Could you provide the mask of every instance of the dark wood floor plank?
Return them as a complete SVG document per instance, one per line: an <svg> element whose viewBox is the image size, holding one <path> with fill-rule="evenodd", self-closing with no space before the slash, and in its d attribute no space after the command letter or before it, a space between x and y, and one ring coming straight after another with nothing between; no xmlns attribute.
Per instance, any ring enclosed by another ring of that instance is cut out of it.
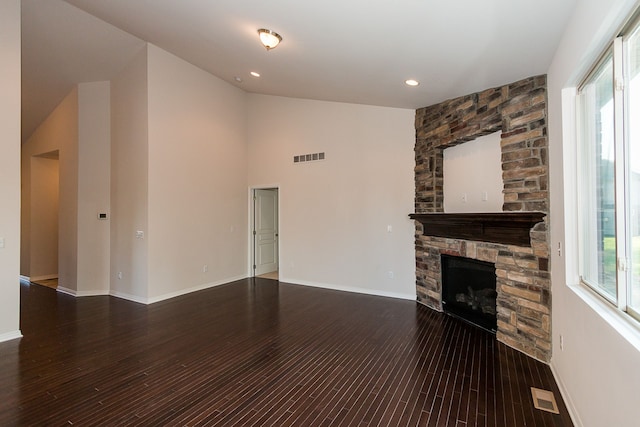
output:
<svg viewBox="0 0 640 427"><path fill-rule="evenodd" d="M360 366L356 366L359 372L356 378L352 379L350 382L352 386L348 387L343 387L343 395L339 404L343 406L347 411L344 420L340 420L336 417L332 417L330 412L327 418L332 420L336 425L357 425L369 418L367 415L370 406L380 388L376 383L383 378L388 378L387 369L393 365L395 355L397 355L398 348L393 342L393 335L389 334L386 339L382 344L381 351L374 357L366 356L370 364L362 366L365 360L360 361Z"/></svg>
<svg viewBox="0 0 640 427"><path fill-rule="evenodd" d="M458 410L461 399L461 389L464 376L464 370L465 352L467 348L464 344L466 340L466 333L461 329L455 348L454 360L451 369L452 380L448 384L445 396L445 411L440 413L439 425L448 426L455 426L457 419Z"/></svg>
<svg viewBox="0 0 640 427"><path fill-rule="evenodd" d="M428 380L434 376L433 372L430 372L429 368L433 362L432 358L436 353L423 351L428 345L427 343L433 342L437 338L436 333L437 329L427 329L418 334L417 346L411 350L403 361L403 368L396 378L388 396L388 403L384 405L384 409L378 425L394 425L405 410L410 387L415 381L412 377L416 372L421 373Z"/></svg>
<svg viewBox="0 0 640 427"><path fill-rule="evenodd" d="M290 285L266 279L247 279L147 306L111 297L73 298L42 286L21 286L21 339L0 344L0 425L110 425L145 426L170 425L193 426L453 426L572 426L549 367L495 341L495 336L413 302ZM554 391L562 412L559 416L531 408L530 386Z"/></svg>
<svg viewBox="0 0 640 427"><path fill-rule="evenodd" d="M432 337L432 329L426 329L419 332L415 339L416 347L403 345L403 349L401 353L397 355L394 368L383 384L377 399L377 404L375 409L371 416L371 421L372 425L388 425L389 421L393 415L396 409L394 402L400 403L399 398L407 380L415 365L421 360L426 360L429 353L424 353L420 351ZM375 420L378 420L376 424Z"/></svg>

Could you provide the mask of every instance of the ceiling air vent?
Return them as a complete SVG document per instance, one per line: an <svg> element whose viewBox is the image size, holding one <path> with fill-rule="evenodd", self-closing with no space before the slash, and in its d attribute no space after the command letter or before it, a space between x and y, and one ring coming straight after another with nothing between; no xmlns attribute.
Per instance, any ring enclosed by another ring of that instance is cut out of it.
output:
<svg viewBox="0 0 640 427"><path fill-rule="evenodd" d="M311 162L316 161L325 160L325 154L326 153L322 152L321 153L317 153L298 155L294 156L294 163Z"/></svg>

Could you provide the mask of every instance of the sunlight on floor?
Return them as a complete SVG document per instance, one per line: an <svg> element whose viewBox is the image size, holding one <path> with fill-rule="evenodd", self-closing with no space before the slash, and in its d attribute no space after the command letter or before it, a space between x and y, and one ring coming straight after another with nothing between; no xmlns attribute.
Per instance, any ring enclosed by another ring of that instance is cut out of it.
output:
<svg viewBox="0 0 640 427"><path fill-rule="evenodd" d="M279 276L278 271L276 271L267 273L257 276L257 277L275 280L279 280Z"/></svg>
<svg viewBox="0 0 640 427"><path fill-rule="evenodd" d="M50 279L35 281L29 283L40 285L54 289L57 289L58 283L58 278L52 278L54 279Z"/></svg>

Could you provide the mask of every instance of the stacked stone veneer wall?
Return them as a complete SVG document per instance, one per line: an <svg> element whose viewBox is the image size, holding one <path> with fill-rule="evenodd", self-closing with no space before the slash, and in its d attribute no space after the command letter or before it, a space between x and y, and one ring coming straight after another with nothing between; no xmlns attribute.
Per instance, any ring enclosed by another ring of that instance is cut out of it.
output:
<svg viewBox="0 0 640 427"><path fill-rule="evenodd" d="M450 100L416 110L415 183L415 213L443 212L443 150L500 130L504 202L503 211L536 211L548 213L547 120L546 76L536 76L510 84ZM546 216L544 221L536 225L531 232L531 247L527 247L427 236L422 236L422 225L416 221L416 280L418 301L442 312L441 292L442 288L440 257L443 253L496 263L497 289L497 339L540 360L549 361L551 356L550 311L549 237Z"/></svg>

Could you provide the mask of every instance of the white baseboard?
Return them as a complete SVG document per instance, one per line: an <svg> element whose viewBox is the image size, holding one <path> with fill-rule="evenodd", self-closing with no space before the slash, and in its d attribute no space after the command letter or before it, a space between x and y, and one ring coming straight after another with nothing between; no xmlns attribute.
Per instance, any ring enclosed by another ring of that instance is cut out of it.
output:
<svg viewBox="0 0 640 427"><path fill-rule="evenodd" d="M96 290L82 291L78 291L60 286L58 286L56 290L59 292L70 295L76 297L100 296L110 295L108 290Z"/></svg>
<svg viewBox="0 0 640 427"><path fill-rule="evenodd" d="M27 284L29 284L31 280L30 281L30 277L26 276L20 275L20 283Z"/></svg>
<svg viewBox="0 0 640 427"><path fill-rule="evenodd" d="M208 283L185 289L174 292L169 293L154 297L147 300L147 304L151 304L176 297L206 289L230 283L239 280L247 278L247 276L243 275Z"/></svg>
<svg viewBox="0 0 640 427"><path fill-rule="evenodd" d="M10 340L22 338L23 334L22 336L20 329L16 331L8 332L9 333L0 334L0 342L10 341Z"/></svg>
<svg viewBox="0 0 640 427"><path fill-rule="evenodd" d="M407 294L383 291L379 290L345 286L307 281L292 279L288 279L285 277L281 277L278 281L285 283L333 290L377 296L416 301L416 294Z"/></svg>
<svg viewBox="0 0 640 427"><path fill-rule="evenodd" d="M76 296L80 297L101 296L107 296L111 293L110 292L109 290L89 290L85 291L80 291L76 293Z"/></svg>
<svg viewBox="0 0 640 427"><path fill-rule="evenodd" d="M146 298L118 291L111 290L81 291L80 292L59 286L57 290L62 293L68 294L76 297L89 296L109 295L115 297L146 305L152 304L180 296L222 285L247 278L247 275L242 275L207 283L193 287L179 290L174 292L164 294L150 298ZM295 280L280 278L280 282L298 285L347 292L415 301L417 295L390 292L371 289L367 289L307 281Z"/></svg>
<svg viewBox="0 0 640 427"><path fill-rule="evenodd" d="M554 378L562 396L564 402L566 406L571 419L575 427L582 427L583 424L580 418L573 402L561 378L557 373L552 362L549 365Z"/></svg>
<svg viewBox="0 0 640 427"><path fill-rule="evenodd" d="M134 295L121 292L112 290L110 292L109 290L109 295L115 297L137 303L144 304L148 304L146 298L144 298Z"/></svg>
<svg viewBox="0 0 640 427"><path fill-rule="evenodd" d="M56 289L56 291L64 294L70 295L75 297L76 295L76 291L62 286L58 286Z"/></svg>
<svg viewBox="0 0 640 427"><path fill-rule="evenodd" d="M202 290L230 283L239 280L244 279L248 276L243 275L241 276L233 277L192 287L150 298L146 298L138 296L117 291L110 291L109 295L134 302L147 305L155 303Z"/></svg>
<svg viewBox="0 0 640 427"><path fill-rule="evenodd" d="M45 280L56 279L58 278L58 274L48 274L50 275L46 275L31 277L30 280L32 282Z"/></svg>

